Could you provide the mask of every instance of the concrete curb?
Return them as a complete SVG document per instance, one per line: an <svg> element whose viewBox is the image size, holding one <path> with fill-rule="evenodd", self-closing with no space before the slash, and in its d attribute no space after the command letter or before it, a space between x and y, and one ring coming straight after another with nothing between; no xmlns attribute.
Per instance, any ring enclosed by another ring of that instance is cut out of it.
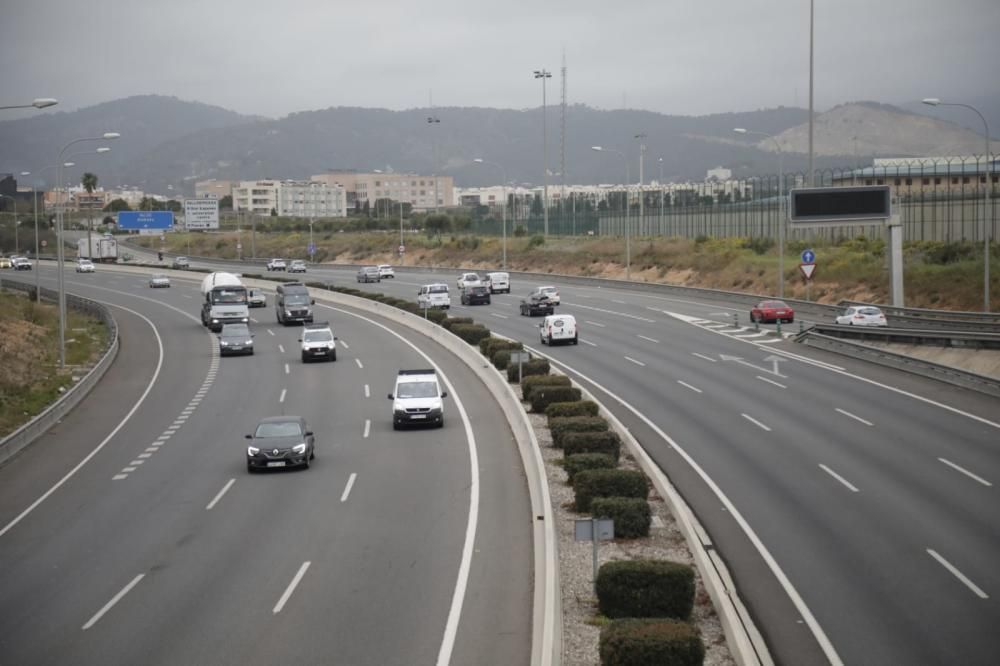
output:
<svg viewBox="0 0 1000 666"><path fill-rule="evenodd" d="M739 666L770 666L774 664L764 638L757 628L748 610L739 597L738 592L725 564L708 535L689 506L673 486L666 475L652 459L622 422L589 390L571 377L574 386L580 389L582 398L599 404L599 412L619 435L658 493L669 506L688 545L707 591L719 616L731 654ZM548 359L554 372L566 375L558 366L558 361L533 347L525 346L535 356Z"/></svg>
<svg viewBox="0 0 1000 666"><path fill-rule="evenodd" d="M117 324L108 308L100 303L71 294L66 294L67 307L96 315L103 320L108 329L110 340L107 348L96 365L88 371L86 375L43 411L28 422L0 441L0 466L5 464L18 453L32 444L82 401L104 375L116 357L119 347L119 340ZM3 288L33 293L34 285L29 283L0 278L0 284ZM58 298L57 292L46 288L41 288L41 296L44 300L56 302Z"/></svg>

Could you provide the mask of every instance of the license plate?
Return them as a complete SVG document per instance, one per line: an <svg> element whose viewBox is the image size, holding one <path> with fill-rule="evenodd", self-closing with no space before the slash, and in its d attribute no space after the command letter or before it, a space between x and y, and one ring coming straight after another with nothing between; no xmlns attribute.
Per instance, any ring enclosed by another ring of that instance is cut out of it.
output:
<svg viewBox="0 0 1000 666"><path fill-rule="evenodd" d="M286 465L285 461L272 461L267 463L267 467L283 467Z"/></svg>
<svg viewBox="0 0 1000 666"><path fill-rule="evenodd" d="M234 351L238 351L242 350L242 347L240 346L231 346L230 349Z"/></svg>
<svg viewBox="0 0 1000 666"><path fill-rule="evenodd" d="M421 414L415 414L410 416L410 418L415 419L425 419L427 415Z"/></svg>
<svg viewBox="0 0 1000 666"><path fill-rule="evenodd" d="M313 353L317 355L322 355L326 353L325 350L313 350Z"/></svg>

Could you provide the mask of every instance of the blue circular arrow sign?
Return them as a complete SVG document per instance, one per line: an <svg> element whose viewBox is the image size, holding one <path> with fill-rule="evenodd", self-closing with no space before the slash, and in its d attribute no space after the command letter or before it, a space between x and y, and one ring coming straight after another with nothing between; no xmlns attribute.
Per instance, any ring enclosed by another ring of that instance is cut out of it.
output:
<svg viewBox="0 0 1000 666"><path fill-rule="evenodd" d="M810 264L815 263L815 255L814 251L810 249L806 249L801 253L801 257L802 263Z"/></svg>

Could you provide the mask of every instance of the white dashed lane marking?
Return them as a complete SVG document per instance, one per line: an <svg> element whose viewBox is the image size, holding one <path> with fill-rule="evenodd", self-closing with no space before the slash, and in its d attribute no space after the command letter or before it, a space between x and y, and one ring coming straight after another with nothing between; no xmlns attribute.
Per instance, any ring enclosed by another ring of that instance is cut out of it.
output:
<svg viewBox="0 0 1000 666"><path fill-rule="evenodd" d="M748 415L744 413L741 416L752 423L764 430L770 432L771 428L759 421Z"/></svg>
<svg viewBox="0 0 1000 666"><path fill-rule="evenodd" d="M776 386L783 389L787 389L787 386L776 381L758 375L756 377L757 379Z"/></svg>
<svg viewBox="0 0 1000 666"><path fill-rule="evenodd" d="M838 481L850 490L856 493L860 490L840 475L824 464L819 464L819 467L825 472Z"/></svg>
<svg viewBox="0 0 1000 666"><path fill-rule="evenodd" d="M698 353L692 353L692 355L707 361L715 363L717 360L708 356Z"/></svg>
<svg viewBox="0 0 1000 666"><path fill-rule="evenodd" d="M680 380L677 380L677 383L699 394L703 392L702 390L692 385Z"/></svg>
<svg viewBox="0 0 1000 666"><path fill-rule="evenodd" d="M341 502L346 502L356 479L357 474L352 472L347 483L340 499Z"/></svg>
<svg viewBox="0 0 1000 666"><path fill-rule="evenodd" d="M365 423L363 436L364 438L368 438L370 434L371 424L371 423L370 419L366 419Z"/></svg>
<svg viewBox="0 0 1000 666"><path fill-rule="evenodd" d="M364 366L363 365L360 359L355 359L355 361L359 369L363 369Z"/></svg>
<svg viewBox="0 0 1000 666"><path fill-rule="evenodd" d="M285 349L284 349L283 345L279 344L278 346L280 354L281 353L285 353Z"/></svg>
<svg viewBox="0 0 1000 666"><path fill-rule="evenodd" d="M940 462L965 475L983 485L988 487L992 487L992 483L954 463L944 458L937 458Z"/></svg>
<svg viewBox="0 0 1000 666"><path fill-rule="evenodd" d="M646 364L642 362L628 356L624 356L624 358L634 364L645 367Z"/></svg>

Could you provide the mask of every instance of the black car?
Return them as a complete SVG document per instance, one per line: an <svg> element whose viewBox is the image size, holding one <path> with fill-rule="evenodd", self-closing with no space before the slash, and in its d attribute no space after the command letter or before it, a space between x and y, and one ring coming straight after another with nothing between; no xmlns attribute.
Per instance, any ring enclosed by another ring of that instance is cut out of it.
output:
<svg viewBox="0 0 1000 666"><path fill-rule="evenodd" d="M314 449L314 437L304 418L297 416L278 416L261 419L252 434L244 435L249 442L246 452L248 473L262 469L296 467L309 468L311 460L315 458Z"/></svg>
<svg viewBox="0 0 1000 666"><path fill-rule="evenodd" d="M223 325L221 331L218 336L220 343L220 356L239 354L254 354L253 335L246 324L242 323L230 323Z"/></svg>
<svg viewBox="0 0 1000 666"><path fill-rule="evenodd" d="M461 295L461 301L462 305L490 304L491 300L490 289L486 286L480 286L469 286L463 289Z"/></svg>
<svg viewBox="0 0 1000 666"><path fill-rule="evenodd" d="M521 300L520 307L520 314L523 316L549 315L554 314L554 306L548 297L544 292L534 292L526 298Z"/></svg>

